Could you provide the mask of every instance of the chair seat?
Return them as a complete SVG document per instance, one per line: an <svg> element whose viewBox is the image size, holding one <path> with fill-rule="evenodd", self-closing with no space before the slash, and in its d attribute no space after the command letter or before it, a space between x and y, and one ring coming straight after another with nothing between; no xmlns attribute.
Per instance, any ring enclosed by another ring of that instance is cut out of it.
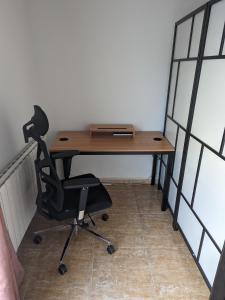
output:
<svg viewBox="0 0 225 300"><path fill-rule="evenodd" d="M85 214L89 214L102 210L104 210L112 206L112 202L110 197L107 191L104 186L100 183L100 185L96 187L93 187L89 188L87 203L86 207ZM80 189L65 189L64 192L64 202L63 211L58 212L54 210L51 211L51 217L52 217L58 220L62 220L70 218L74 218L78 216L78 206L80 198ZM69 179L82 178L97 178L92 174L86 174L78 176L72 177Z"/></svg>

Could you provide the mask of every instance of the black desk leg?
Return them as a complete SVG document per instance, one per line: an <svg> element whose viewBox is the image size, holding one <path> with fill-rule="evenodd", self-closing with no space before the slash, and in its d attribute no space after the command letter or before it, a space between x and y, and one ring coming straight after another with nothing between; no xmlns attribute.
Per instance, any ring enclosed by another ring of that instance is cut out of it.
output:
<svg viewBox="0 0 225 300"><path fill-rule="evenodd" d="M160 180L161 178L162 164L162 155L160 155L160 164L159 168L158 183L158 190L161 190L161 184Z"/></svg>
<svg viewBox="0 0 225 300"><path fill-rule="evenodd" d="M151 185L155 185L156 170L157 168L157 155L153 155L153 161L152 172Z"/></svg>
<svg viewBox="0 0 225 300"><path fill-rule="evenodd" d="M168 198L170 183L170 178L172 174L174 161L174 157L175 157L174 153L170 153L169 155L168 153L168 161L167 165L166 174L164 185L163 192L163 197L162 201L161 210L164 211L167 209L168 205Z"/></svg>
<svg viewBox="0 0 225 300"><path fill-rule="evenodd" d="M65 179L69 179L71 170L72 158L73 157L68 157L70 158L63 158L63 165L64 177Z"/></svg>

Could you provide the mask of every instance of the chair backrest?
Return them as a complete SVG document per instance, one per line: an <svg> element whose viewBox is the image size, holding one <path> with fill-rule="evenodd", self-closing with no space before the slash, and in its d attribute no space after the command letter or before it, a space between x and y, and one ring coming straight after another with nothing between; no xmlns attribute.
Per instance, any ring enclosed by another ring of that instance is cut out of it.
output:
<svg viewBox="0 0 225 300"><path fill-rule="evenodd" d="M34 114L30 121L26 123L23 127L24 138L26 143L30 140L28 139L31 138L37 142L37 154L35 162L36 177L37 183L38 192L37 199L36 203L39 211L44 214L51 215L51 210L53 209L59 212L63 209L64 198L64 194L61 182L57 174L54 164L51 159L47 149L46 142L41 138L48 132L49 126L48 118L45 113L39 106L35 105L34 108Z"/></svg>

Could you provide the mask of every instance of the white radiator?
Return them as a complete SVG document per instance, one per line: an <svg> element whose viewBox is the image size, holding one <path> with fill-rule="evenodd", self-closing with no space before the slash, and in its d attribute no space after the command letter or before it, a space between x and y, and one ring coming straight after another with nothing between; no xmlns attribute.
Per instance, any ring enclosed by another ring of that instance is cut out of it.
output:
<svg viewBox="0 0 225 300"><path fill-rule="evenodd" d="M36 208L35 202L36 198L36 184L34 162L36 155L36 143L30 143L0 174L0 203L8 231L15 250L17 250L26 231L32 218L33 218Z"/></svg>

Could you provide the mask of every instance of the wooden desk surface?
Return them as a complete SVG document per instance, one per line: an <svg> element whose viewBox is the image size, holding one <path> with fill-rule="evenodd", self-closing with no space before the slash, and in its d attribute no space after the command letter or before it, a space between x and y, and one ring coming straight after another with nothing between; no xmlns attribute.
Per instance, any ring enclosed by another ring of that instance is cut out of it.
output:
<svg viewBox="0 0 225 300"><path fill-rule="evenodd" d="M165 153L170 153L175 151L174 147L169 143L167 139L163 136L161 132L153 131L137 131L135 137L115 136L108 136L104 135L96 136L90 136L90 133L87 131L61 131L58 132L54 141L50 148L50 152L58 152L68 150L79 150L83 154L142 154ZM154 138L160 138L160 141L154 140Z"/></svg>

